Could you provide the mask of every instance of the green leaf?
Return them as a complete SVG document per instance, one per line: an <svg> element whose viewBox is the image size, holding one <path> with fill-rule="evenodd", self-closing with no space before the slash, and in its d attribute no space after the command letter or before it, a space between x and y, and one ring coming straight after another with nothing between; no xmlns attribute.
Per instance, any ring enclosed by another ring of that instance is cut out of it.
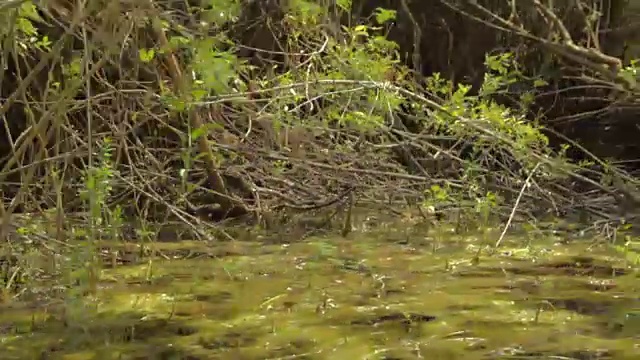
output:
<svg viewBox="0 0 640 360"><path fill-rule="evenodd" d="M354 29L354 33L357 35L368 35L368 27L365 25L357 25Z"/></svg>
<svg viewBox="0 0 640 360"><path fill-rule="evenodd" d="M19 11L19 16L32 20L44 23L43 19L41 17L38 12L36 7L33 3L32 1L26 1L21 4Z"/></svg>
<svg viewBox="0 0 640 360"><path fill-rule="evenodd" d="M392 21L396 19L396 11L394 10L384 9L379 7L375 9L375 14L376 22L379 24L383 24L388 21Z"/></svg>
<svg viewBox="0 0 640 360"><path fill-rule="evenodd" d="M548 82L543 79L536 79L534 82L534 87L538 87L547 86L548 84Z"/></svg>
<svg viewBox="0 0 640 360"><path fill-rule="evenodd" d="M207 134L210 130L219 129L221 126L218 124L212 123L208 123L198 128L193 130L190 135L191 135L193 142L202 136Z"/></svg>
<svg viewBox="0 0 640 360"><path fill-rule="evenodd" d="M337 6L342 10L346 12L347 12L351 11L352 5L352 0L337 0L336 3Z"/></svg>
<svg viewBox="0 0 640 360"><path fill-rule="evenodd" d="M139 50L139 57L142 62L147 63L151 62L153 59L155 55L155 50L153 49L146 49L142 48L140 49Z"/></svg>
<svg viewBox="0 0 640 360"><path fill-rule="evenodd" d="M191 89L191 94L194 101L199 101L203 99L204 97L208 95L208 93L206 90L202 89L193 89L192 91Z"/></svg>

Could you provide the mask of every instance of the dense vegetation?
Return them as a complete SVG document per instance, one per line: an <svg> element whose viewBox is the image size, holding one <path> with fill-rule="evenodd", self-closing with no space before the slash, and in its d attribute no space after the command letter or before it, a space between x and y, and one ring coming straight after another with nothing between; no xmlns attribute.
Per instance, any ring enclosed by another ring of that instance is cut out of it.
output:
<svg viewBox="0 0 640 360"><path fill-rule="evenodd" d="M491 259L486 268L472 271L473 279L496 278L500 254L526 262L546 260L547 266L514 265L513 273L552 277L559 284L574 276L623 276L615 325L639 316L626 307L638 297L637 270L640 263L636 233L640 194L637 179L640 48L640 2L629 0L527 1L399 0L201 0L129 1L5 0L0 7L0 83L0 190L2 302L36 318L30 309L62 299L54 314L66 329L84 321L79 314L86 310L106 325L82 332L133 331L133 318L105 320L103 312L86 304L98 299L134 292L131 283L145 282L157 293L156 272L178 279L188 268L212 269L233 279L259 268L274 275L274 285L284 281L276 270L278 259L295 269L301 256L330 276L339 276L327 264L368 276L378 287L386 284L378 274L387 270L408 287L418 286L402 266L414 259L379 239L388 237L433 253L420 257L426 267L419 280L442 279L434 269L481 265L483 256ZM418 303L407 301L401 315L379 315L379 319L430 322L433 317L410 309ZM558 295L542 291L535 312L536 323L542 305L577 310ZM243 286L215 279L215 292L241 303ZM573 242L570 260L542 254L554 241ZM210 278L195 275L189 284L174 284L170 291L187 296L186 286L202 289ZM290 354L244 354L251 358L283 358L316 351L308 343ZM74 348L110 351L106 343L132 341L132 334ZM617 354L627 354L636 337L626 324ZM295 249L273 257L274 244L295 243ZM564 274L549 269L583 267L586 262L591 271ZM349 263L359 256L377 264L368 270ZM451 290L472 288L469 282L451 280ZM200 302L189 298L186 313L193 317ZM322 295L317 313L332 306L329 296ZM301 291L295 303L320 301ZM109 296L103 290L123 280L126 284ZM164 323L150 326L149 333L168 331ZM339 294L355 309L358 305L348 292ZM493 302L492 293L482 293L478 303ZM586 313L603 314L592 300ZM579 257L597 247L598 259ZM345 240L367 249L342 249ZM25 345L5 337L12 351ZM210 261L180 263L204 255ZM231 254L242 256L241 262L223 260ZM383 261L385 256L396 257L390 269ZM573 354L555 352L559 357L588 358ZM581 292L581 299L603 289ZM256 289L256 296L278 296ZM527 249L523 260L514 248ZM207 327L210 337L222 330ZM207 344L219 350L234 346ZM109 302L111 311L124 303ZM270 244L260 253L257 244Z"/></svg>

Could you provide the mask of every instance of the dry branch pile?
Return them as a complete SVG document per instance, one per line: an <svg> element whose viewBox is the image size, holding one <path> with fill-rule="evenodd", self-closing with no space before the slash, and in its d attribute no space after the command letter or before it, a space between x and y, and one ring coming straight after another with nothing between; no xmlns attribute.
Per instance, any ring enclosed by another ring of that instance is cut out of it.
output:
<svg viewBox="0 0 640 360"><path fill-rule="evenodd" d="M594 193L578 194L569 185L576 177L598 189L598 183L576 173L576 168L553 159L551 150L531 148L529 157L540 172L532 175L513 153L518 145L477 121L458 116L457 123L470 129L472 136L461 138L430 122L429 114L446 111L442 103L413 88L393 81L358 79L317 80L313 72L335 65L324 57L329 47L340 46L333 33L319 25L310 32L318 35L287 43L282 49L262 51L245 44L229 45L229 52L251 53L251 61L262 68L241 69L224 84L227 93L195 94L189 50L173 40L221 36L241 20L231 18L219 25L211 25L204 32L197 16L179 4L138 1L88 1L83 5L59 0L41 3L29 19L49 43L29 43L16 27L6 31L18 41L5 36L2 63L7 70L0 80L3 100L0 111L5 127L0 144L0 181L4 197L2 212L41 212L49 208L65 214L86 210L79 195L90 169L108 166L112 179L104 207L121 206L126 214L161 221L172 218L195 224L205 215L216 220L247 214L262 214L285 208L303 212L345 202L348 194L354 194L356 204L400 207L423 202L425 192L437 185L460 195L442 203L442 209L474 208L477 196L493 191L505 199L496 212L508 218L517 198L520 218L526 220L547 211L563 215L578 204L605 217L614 203L608 196L603 203L589 203ZM403 112L370 104L365 97L387 92L424 111L417 113L423 123L418 132L399 125L416 111ZM337 113L379 116L378 126L367 128L326 120ZM269 38L275 44L292 22L284 17ZM482 151L468 151L472 143L480 138L492 143ZM281 81L285 73L300 73L302 81ZM469 178L470 166L474 166L473 180ZM259 79L270 71L268 82Z"/></svg>

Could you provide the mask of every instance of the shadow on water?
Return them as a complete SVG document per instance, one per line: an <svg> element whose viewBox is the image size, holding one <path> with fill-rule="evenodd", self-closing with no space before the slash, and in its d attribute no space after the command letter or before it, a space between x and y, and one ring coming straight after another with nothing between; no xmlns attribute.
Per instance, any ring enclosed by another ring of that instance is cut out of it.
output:
<svg viewBox="0 0 640 360"><path fill-rule="evenodd" d="M80 295L68 287L58 291L53 277L40 282L40 291L30 290L0 306L0 353L3 359L388 359L640 359L640 284L637 274L606 247L580 242L559 245L558 239L537 240L533 246L527 238L512 238L498 252L482 245L489 234L460 236L447 231L412 234L395 242L398 231L391 229L352 234L350 240L323 236L286 244L251 240L209 244L193 241L154 243L143 249L137 244L104 244L109 254L118 254L105 259L96 296Z"/></svg>

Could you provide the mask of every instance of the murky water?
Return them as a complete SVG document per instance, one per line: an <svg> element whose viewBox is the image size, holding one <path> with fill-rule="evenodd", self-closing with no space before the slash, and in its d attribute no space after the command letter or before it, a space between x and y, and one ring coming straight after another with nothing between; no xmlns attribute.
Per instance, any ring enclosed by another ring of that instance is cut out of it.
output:
<svg viewBox="0 0 640 360"><path fill-rule="evenodd" d="M46 299L24 293L19 299L6 300L0 312L0 358L5 359L421 359L640 359L640 275L605 244L582 239L570 243L552 238L531 240L524 236L510 238L496 251L482 244L495 241L497 234L459 235L446 231L426 235L416 231L409 236L395 229L350 235L348 239L315 236L292 244L268 244L258 241L225 242L215 245L196 242L154 243L155 258L138 257L135 244L120 244L121 256L138 258L102 269L97 297L67 291L62 295L47 295ZM50 293L53 285L42 282L43 292Z"/></svg>

